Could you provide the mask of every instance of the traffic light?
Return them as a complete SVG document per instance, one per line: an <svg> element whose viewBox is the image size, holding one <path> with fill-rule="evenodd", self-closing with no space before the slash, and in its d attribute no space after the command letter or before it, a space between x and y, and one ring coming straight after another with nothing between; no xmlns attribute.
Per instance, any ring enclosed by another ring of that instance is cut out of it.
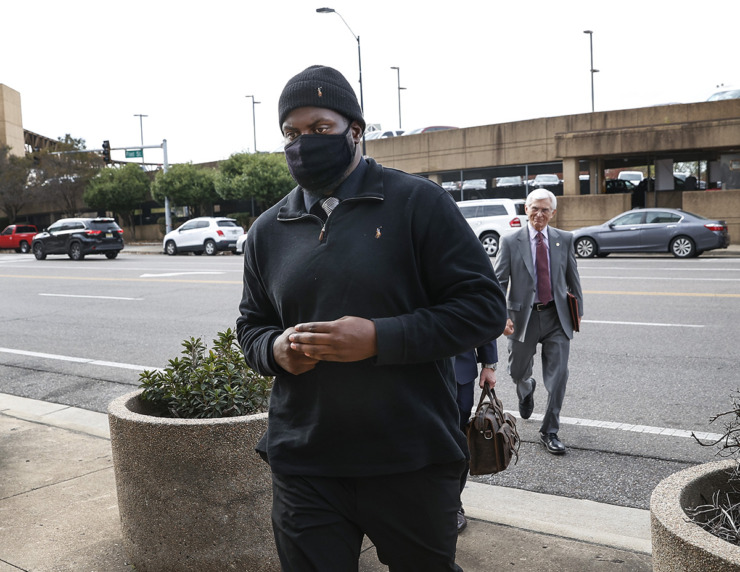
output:
<svg viewBox="0 0 740 572"><path fill-rule="evenodd" d="M104 140L106 141L103 141L103 158L105 163L110 163L111 161L111 153L110 144L108 140Z"/></svg>

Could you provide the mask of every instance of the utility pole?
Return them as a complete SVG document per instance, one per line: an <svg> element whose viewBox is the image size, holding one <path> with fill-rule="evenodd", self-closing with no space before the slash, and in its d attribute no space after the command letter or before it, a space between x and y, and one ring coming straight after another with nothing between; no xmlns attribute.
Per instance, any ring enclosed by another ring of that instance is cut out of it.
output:
<svg viewBox="0 0 740 572"><path fill-rule="evenodd" d="M595 110L594 97L594 74L600 71L594 68L593 59L593 31L589 30L586 30L582 33L588 34L590 39L590 55L591 67L590 71L591 75L591 94L592 110L592 114Z"/></svg>
<svg viewBox="0 0 740 572"><path fill-rule="evenodd" d="M142 147L142 153L141 160L143 165L145 161L144 158L144 153L143 148L144 144L143 133L143 119L144 117L148 117L148 115L138 114L134 114L134 116L138 116L140 120L141 145Z"/></svg>
<svg viewBox="0 0 740 572"><path fill-rule="evenodd" d="M257 153L256 127L255 114L255 105L262 103L255 101L254 95L247 95L244 97L252 99L252 110L253 122L253 126L254 148L252 152Z"/></svg>
<svg viewBox="0 0 740 572"><path fill-rule="evenodd" d="M400 67L396 66L391 66L391 69L395 69L397 72L397 79L398 101L398 122L399 130L402 130L401 115L401 90L407 89L405 87L401 87L400 82Z"/></svg>

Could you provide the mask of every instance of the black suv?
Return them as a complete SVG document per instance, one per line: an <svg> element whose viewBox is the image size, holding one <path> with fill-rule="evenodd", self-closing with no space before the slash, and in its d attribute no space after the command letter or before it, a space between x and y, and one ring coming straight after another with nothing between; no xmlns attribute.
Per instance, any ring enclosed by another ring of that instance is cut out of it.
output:
<svg viewBox="0 0 740 572"><path fill-rule="evenodd" d="M123 231L113 218L71 218L61 219L40 233L34 236L31 247L37 260L44 260L48 254L66 254L73 260L81 260L88 254L103 254L110 259L116 258L119 252L124 248Z"/></svg>

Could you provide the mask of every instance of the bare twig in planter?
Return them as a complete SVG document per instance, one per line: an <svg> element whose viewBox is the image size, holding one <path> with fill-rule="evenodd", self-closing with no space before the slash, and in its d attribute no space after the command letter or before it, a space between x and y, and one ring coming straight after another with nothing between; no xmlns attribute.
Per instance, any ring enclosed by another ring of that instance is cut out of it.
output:
<svg viewBox="0 0 740 572"><path fill-rule="evenodd" d="M740 545L740 491L735 485L740 483L740 459L737 458L740 451L740 390L736 390L732 398L732 409L716 415L710 419L710 423L727 416L732 416L730 420L725 423L723 436L713 442L703 442L692 432L694 439L702 446L719 446L718 455L724 457L736 457L735 465L728 473L727 484L731 491L725 492L715 491L712 495L712 503L685 509L690 521L700 526L715 536L734 544Z"/></svg>

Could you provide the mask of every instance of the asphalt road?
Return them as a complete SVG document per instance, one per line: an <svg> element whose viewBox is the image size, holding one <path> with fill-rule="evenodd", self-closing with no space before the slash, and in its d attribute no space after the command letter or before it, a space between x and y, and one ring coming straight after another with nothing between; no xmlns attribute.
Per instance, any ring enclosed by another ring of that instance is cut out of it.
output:
<svg viewBox="0 0 740 572"><path fill-rule="evenodd" d="M578 260L585 294L585 321L571 346L570 377L559 435L569 449L564 457L552 457L537 443L538 427L537 415L543 412L547 394L539 384L532 419L518 422L522 441L519 462L500 475L470 478L477 481L558 495L647 509L652 488L663 478L687 466L716 458L716 448L698 446L690 432L722 433L721 422L709 425L710 417L731 407L730 397L740 386L740 353L737 348L738 318L740 314L740 258L704 256L686 261L667 256L612 256L602 259ZM123 252L117 260L89 257L77 263L60 256L37 262L31 255L0 254L0 392L104 412L112 399L137 387L141 369L166 366L168 360L179 355L183 338L204 335L209 342L218 332L235 324L241 292L241 256L146 256ZM498 392L506 409L516 410L515 390L505 369L506 341L499 340L500 362Z"/></svg>

